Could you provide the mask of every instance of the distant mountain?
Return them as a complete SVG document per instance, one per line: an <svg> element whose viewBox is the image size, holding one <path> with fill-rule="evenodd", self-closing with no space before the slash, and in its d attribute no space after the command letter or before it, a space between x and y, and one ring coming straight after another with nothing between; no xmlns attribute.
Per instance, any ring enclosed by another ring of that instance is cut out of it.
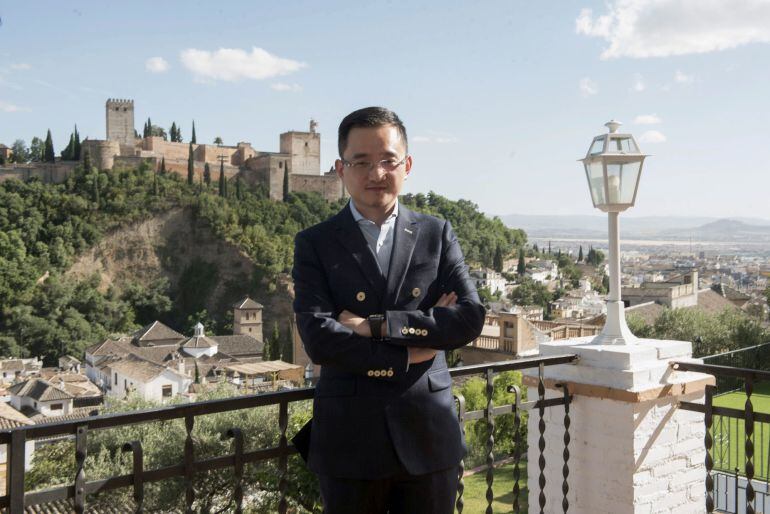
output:
<svg viewBox="0 0 770 514"><path fill-rule="evenodd" d="M748 240L761 241L770 241L770 224L756 225L747 223L734 219L720 219L692 229L677 229L661 231L658 237L667 238L691 238L699 240L740 241Z"/></svg>
<svg viewBox="0 0 770 514"><path fill-rule="evenodd" d="M724 219L713 217L669 217L659 216L641 217L623 216L620 221L623 238L650 239L683 239L688 238L710 240L740 240L747 237L759 236L763 239L770 229L770 220L758 218L740 218ZM531 215L512 214L500 216L501 220L510 227L524 229L530 237L577 237L594 238L607 236L607 217L602 215L581 215L577 216L559 215Z"/></svg>

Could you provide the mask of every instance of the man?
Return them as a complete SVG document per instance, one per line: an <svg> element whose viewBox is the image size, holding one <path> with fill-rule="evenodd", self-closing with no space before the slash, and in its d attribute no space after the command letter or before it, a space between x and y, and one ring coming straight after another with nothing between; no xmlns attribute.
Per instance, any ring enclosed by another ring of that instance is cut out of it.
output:
<svg viewBox="0 0 770 514"><path fill-rule="evenodd" d="M352 200L335 216L298 234L295 241L294 278L297 326L311 361L322 366L316 389L308 462L310 469L318 473L325 513L451 514L458 481L458 465L466 450L456 415L444 351L463 346L481 334L485 312L468 272L456 237L447 221L413 212L398 204L398 196L413 164L408 152L406 130L395 112L374 106L350 113L340 124L338 142L340 158L334 165Z"/></svg>

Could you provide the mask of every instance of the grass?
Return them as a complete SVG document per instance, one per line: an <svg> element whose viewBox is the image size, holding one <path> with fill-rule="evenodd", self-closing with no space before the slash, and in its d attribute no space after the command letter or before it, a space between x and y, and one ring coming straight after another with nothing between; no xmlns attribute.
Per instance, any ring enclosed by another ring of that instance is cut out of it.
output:
<svg viewBox="0 0 770 514"><path fill-rule="evenodd" d="M493 485L494 499L492 505L495 514L513 514L513 464L509 463L496 468L493 473L494 478ZM486 471L482 471L464 478L465 489L463 494L464 504L463 513L476 514L485 512L487 506L486 493L487 486L486 481ZM519 483L521 490L519 500L521 512L527 512L527 468L527 461L522 461L519 466L521 477Z"/></svg>
<svg viewBox="0 0 770 514"><path fill-rule="evenodd" d="M745 474L745 424L743 419L729 418L722 416L714 416L713 425L713 455L715 469L732 473L738 467L740 474ZM754 422L754 478L770 479L770 424L766 423ZM752 397L752 404L754 412L770 413L770 383L765 382L756 384ZM746 402L746 394L740 390L720 395L714 398L714 405L743 410Z"/></svg>

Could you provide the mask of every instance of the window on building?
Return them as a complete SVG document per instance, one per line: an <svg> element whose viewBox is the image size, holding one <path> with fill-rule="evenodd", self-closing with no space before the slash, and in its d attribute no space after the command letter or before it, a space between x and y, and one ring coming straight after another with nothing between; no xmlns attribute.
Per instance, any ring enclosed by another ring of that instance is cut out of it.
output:
<svg viewBox="0 0 770 514"><path fill-rule="evenodd" d="M55 404L52 404L50 407L51 410L62 410L63 408L63 404L59 403Z"/></svg>
<svg viewBox="0 0 770 514"><path fill-rule="evenodd" d="M249 327L248 330L250 332L253 330L251 329L253 328Z"/></svg>
<svg viewBox="0 0 770 514"><path fill-rule="evenodd" d="M171 397L172 395L172 385L163 385L162 388L162 397Z"/></svg>

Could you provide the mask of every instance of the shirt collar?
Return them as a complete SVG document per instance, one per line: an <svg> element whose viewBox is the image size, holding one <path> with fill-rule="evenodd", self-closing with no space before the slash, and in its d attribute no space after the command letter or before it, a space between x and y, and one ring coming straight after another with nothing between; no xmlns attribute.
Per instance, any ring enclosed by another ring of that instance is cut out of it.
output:
<svg viewBox="0 0 770 514"><path fill-rule="evenodd" d="M358 223L363 220L368 221L374 223L373 221L369 220L362 215L356 208L353 201L351 199L349 202L350 209L354 219ZM399 201L397 200L394 207L393 211L383 223L383 225L388 224L394 220L398 216L399 206Z"/></svg>

